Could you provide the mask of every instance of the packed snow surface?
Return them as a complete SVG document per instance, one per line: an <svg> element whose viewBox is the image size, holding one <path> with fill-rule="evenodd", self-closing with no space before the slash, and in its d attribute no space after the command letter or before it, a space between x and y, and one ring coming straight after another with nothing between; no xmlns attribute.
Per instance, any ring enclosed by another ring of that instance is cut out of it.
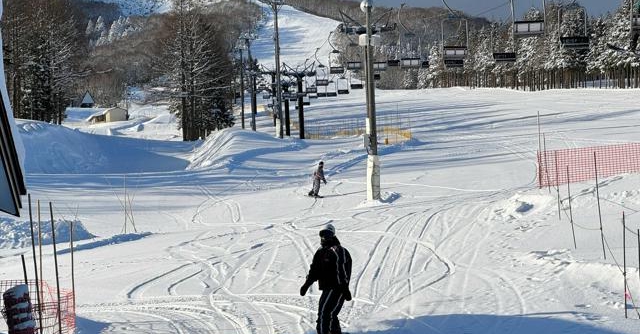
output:
<svg viewBox="0 0 640 334"><path fill-rule="evenodd" d="M378 117L395 117L411 125L412 139L398 144L380 145L382 200L366 201L366 153L359 135L300 141L294 128L291 138L275 139L272 118L262 110L257 116L258 131L243 130L240 125L215 133L200 142L182 143L176 120L164 104L133 104L129 121L95 125L83 123L81 115L71 115L64 126L18 120L19 133L26 149L25 169L35 220L50 225L48 202L52 201L62 287L72 286L68 222L78 227L74 254L78 333L314 333L319 290L315 284L304 298L298 295L312 257L319 245L318 230L332 222L342 243L351 253L354 265L350 288L354 297L339 314L344 332L384 334L433 333L638 333L638 311L629 300L629 319L624 318L622 211L626 214L628 252L626 256L629 290L636 303L640 298L637 235L640 205L640 175L624 174L600 180L597 190L594 181L571 184L571 201L576 243L574 247L566 186L560 188L562 210L559 218L557 190L537 188L538 112L546 149L585 147L640 141L640 109L636 104L638 90L581 89L521 92L511 90L454 88L411 91L376 91ZM21 254L26 255L29 275L33 272L28 204L19 218L0 217L0 278L22 279ZM360 121L365 117L364 91L353 91L348 95L314 101L304 109L308 127L335 127ZM328 183L321 188L322 199L308 198L311 171L323 159ZM42 262L44 279L55 285L53 249L45 237ZM602 213L606 258L604 258L598 212ZM305 50L315 50L315 44L307 44Z"/></svg>

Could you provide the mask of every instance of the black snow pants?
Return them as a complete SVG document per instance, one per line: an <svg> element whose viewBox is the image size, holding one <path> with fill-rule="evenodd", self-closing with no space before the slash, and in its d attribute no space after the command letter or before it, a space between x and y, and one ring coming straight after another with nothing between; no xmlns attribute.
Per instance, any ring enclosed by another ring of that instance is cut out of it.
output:
<svg viewBox="0 0 640 334"><path fill-rule="evenodd" d="M322 291L319 303L317 325L317 334L341 334L340 324L338 319L338 315L345 301L344 296L338 289L326 289Z"/></svg>

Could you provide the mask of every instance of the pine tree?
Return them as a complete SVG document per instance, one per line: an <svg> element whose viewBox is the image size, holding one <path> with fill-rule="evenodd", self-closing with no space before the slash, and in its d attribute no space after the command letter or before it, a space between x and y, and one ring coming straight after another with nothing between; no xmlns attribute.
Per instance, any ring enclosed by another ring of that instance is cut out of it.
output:
<svg viewBox="0 0 640 334"><path fill-rule="evenodd" d="M174 30L175 35L167 47L167 70L171 73L170 77L176 97L173 107L181 121L180 126L183 133L183 140L188 141L196 140L205 136L211 131L234 122L222 121L219 115L212 111L218 109L223 113L227 113L227 109L224 103L224 99L233 76L231 62L228 57L230 52L219 46L229 44L222 41L220 32L216 31L214 22L210 22L204 14L201 7L192 0L174 0L175 18Z"/></svg>

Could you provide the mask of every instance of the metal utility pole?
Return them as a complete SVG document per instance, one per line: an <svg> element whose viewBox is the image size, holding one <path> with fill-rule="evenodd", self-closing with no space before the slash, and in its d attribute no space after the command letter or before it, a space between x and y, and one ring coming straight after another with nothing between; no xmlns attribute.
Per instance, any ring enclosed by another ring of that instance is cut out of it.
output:
<svg viewBox="0 0 640 334"><path fill-rule="evenodd" d="M278 17L278 13L284 2L283 0L271 0L270 3L272 7L274 14L274 29L275 51L275 65L276 87L276 98L277 112L279 125L276 124L278 135L279 138L283 138L283 126L282 103L282 92L280 76L280 53L279 36Z"/></svg>
<svg viewBox="0 0 640 334"><path fill-rule="evenodd" d="M380 163L377 150L377 135L375 105L375 83L373 65L373 49L374 45L372 37L371 14L373 4L373 0L363 0L360 5L361 10L366 14L366 36L360 36L360 45L365 47L366 77L366 99L367 109L366 130L365 145L367 149L368 156L367 163L367 200L380 200ZM363 41L363 37L367 37Z"/></svg>

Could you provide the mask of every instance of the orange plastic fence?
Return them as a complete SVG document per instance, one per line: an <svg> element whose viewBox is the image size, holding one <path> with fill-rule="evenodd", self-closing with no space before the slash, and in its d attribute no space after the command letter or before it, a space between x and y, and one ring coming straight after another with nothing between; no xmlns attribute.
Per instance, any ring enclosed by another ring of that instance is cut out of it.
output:
<svg viewBox="0 0 640 334"><path fill-rule="evenodd" d="M592 180L596 178L596 170L598 179L626 173L633 173L640 172L640 143L616 144L615 145L569 149L555 150L538 152L538 181L539 187L552 186L557 186L562 184Z"/></svg>

